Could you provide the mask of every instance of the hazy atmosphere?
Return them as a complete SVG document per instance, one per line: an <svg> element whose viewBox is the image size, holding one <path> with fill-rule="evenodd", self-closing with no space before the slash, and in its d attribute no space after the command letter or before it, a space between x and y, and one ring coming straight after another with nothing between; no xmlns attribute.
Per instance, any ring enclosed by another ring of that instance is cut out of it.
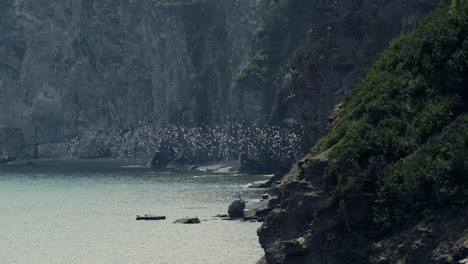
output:
<svg viewBox="0 0 468 264"><path fill-rule="evenodd" d="M0 255L0 263L150 263L315 264L468 263L468 113L468 4L467 0L371 1L279 0L0 0Z"/></svg>

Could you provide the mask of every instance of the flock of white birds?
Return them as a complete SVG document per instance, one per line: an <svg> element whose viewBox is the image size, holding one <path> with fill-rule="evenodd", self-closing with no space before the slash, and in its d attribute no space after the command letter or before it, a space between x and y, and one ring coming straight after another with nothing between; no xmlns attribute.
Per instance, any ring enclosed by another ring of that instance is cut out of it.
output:
<svg viewBox="0 0 468 264"><path fill-rule="evenodd" d="M281 127L267 124L249 123L244 122L210 127L206 126L190 127L168 124L158 129L150 125L145 125L131 130L100 133L95 132L82 135L68 142L69 150L69 156L77 156L81 153L98 153L94 156L104 156L122 158L135 158L148 159L156 150L170 151L178 154L183 150L189 159L219 160L226 159L238 159L242 156L254 159L261 157L278 160L282 157L300 157L304 151L304 136L303 127L298 124L292 124L287 127Z"/></svg>

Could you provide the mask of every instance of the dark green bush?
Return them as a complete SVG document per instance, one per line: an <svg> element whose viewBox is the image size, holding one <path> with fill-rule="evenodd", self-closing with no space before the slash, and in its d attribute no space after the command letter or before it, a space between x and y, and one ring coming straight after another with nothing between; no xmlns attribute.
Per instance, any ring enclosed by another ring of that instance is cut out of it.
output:
<svg viewBox="0 0 468 264"><path fill-rule="evenodd" d="M350 176L354 177L358 174L364 175L372 157L378 157L388 163L384 177L374 191L378 196L375 224L381 229L386 229L395 224L400 223L410 215L429 211L446 204L451 198L453 203L458 204L466 197L466 161L462 162L452 152L467 156L458 146L466 147L466 116L468 61L468 1L446 0L441 2L440 6L417 25L414 31L396 39L386 51L382 53L374 65L351 93L346 96L340 118L333 130L312 149L313 153L317 154L331 148L331 164L326 176L329 183L338 191L343 188ZM434 149L445 149L437 153Z"/></svg>
<svg viewBox="0 0 468 264"><path fill-rule="evenodd" d="M374 222L378 228L385 230L402 223L412 215L421 214L430 216L447 208L466 206L468 192L468 114L463 114L445 128L441 134L431 139L414 153L400 160L392 167L391 171L384 179L378 193L378 200L376 200Z"/></svg>

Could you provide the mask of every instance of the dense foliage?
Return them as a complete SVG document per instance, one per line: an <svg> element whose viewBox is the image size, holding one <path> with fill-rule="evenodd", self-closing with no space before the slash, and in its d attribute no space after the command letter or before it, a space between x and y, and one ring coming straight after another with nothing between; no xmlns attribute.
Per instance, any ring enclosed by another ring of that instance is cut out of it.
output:
<svg viewBox="0 0 468 264"><path fill-rule="evenodd" d="M331 162L326 171L326 179L331 189L338 193L343 193L349 184L351 178L370 183L362 191L374 194L374 223L379 229L384 230L394 227L409 217L423 213L428 214L451 205L465 206L468 192L468 160L467 156L468 138L467 92L468 76L468 1L456 0L443 0L439 7L417 25L414 31L395 40L368 71L366 76L346 98L340 119L329 135L321 140L312 150L316 155L332 147L330 158ZM381 173L369 173L376 164L384 168Z"/></svg>

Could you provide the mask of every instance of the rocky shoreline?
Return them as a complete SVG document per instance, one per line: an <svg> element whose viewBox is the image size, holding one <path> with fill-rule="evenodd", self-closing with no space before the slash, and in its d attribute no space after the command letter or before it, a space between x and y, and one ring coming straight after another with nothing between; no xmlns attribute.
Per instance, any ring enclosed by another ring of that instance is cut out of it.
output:
<svg viewBox="0 0 468 264"><path fill-rule="evenodd" d="M400 231L384 237L377 236L372 232L367 217L369 209L365 203L361 203L359 197L354 197L355 204L350 201L344 207L339 198L326 191L323 180L324 167L328 164L327 153L316 156L308 155L297 164L286 177L277 183L276 188L278 192L277 206L266 219L262 227L258 230L259 240L265 251L266 257L259 261L258 264L273 263L285 263L292 264L315 263L357 264L372 263L378 264L391 263L448 263L459 264L468 263L468 210L458 216L445 216L432 220L422 220L409 223Z"/></svg>

